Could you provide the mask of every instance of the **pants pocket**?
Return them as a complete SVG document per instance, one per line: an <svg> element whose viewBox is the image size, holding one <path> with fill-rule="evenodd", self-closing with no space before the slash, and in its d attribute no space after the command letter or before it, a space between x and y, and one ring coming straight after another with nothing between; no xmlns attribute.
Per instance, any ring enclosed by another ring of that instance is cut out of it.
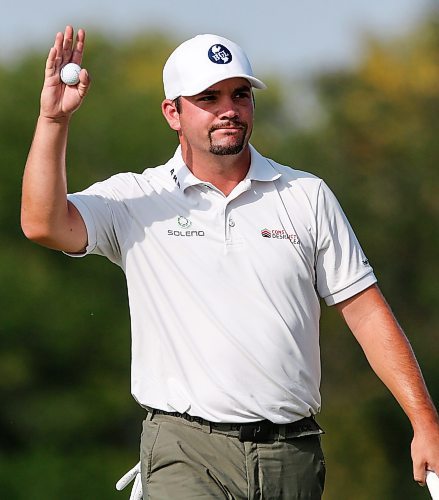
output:
<svg viewBox="0 0 439 500"><path fill-rule="evenodd" d="M141 445L140 453L141 463L141 472L142 486L145 500L148 498L147 490L151 474L153 459L153 455L155 444L156 444L160 428L160 423L146 420L142 424Z"/></svg>

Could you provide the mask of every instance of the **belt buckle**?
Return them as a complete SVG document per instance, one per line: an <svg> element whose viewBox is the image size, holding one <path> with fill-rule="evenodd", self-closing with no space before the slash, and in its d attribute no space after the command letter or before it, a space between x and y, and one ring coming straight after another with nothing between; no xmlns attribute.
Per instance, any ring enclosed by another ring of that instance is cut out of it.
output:
<svg viewBox="0 0 439 500"><path fill-rule="evenodd" d="M239 440L242 442L264 442L268 441L272 433L272 424L269 422L254 422L256 423L245 424L241 425L239 429Z"/></svg>

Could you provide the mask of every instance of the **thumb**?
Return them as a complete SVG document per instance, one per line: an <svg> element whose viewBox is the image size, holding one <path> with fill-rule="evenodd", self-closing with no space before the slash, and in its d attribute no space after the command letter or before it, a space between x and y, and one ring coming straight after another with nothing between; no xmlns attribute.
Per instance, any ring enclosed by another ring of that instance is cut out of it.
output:
<svg viewBox="0 0 439 500"><path fill-rule="evenodd" d="M83 68L80 73L79 75L78 92L81 98L85 97L88 91L91 84L91 79L89 74L87 70Z"/></svg>
<svg viewBox="0 0 439 500"><path fill-rule="evenodd" d="M419 485L424 486L426 481L426 463L424 460L423 462L419 462L417 463L413 462L413 475L414 479Z"/></svg>

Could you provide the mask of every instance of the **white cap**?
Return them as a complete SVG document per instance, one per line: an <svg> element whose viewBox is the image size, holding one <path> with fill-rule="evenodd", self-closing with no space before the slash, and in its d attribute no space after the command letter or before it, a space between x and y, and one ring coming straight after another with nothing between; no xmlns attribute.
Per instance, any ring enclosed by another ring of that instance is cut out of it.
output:
<svg viewBox="0 0 439 500"><path fill-rule="evenodd" d="M211 86L225 79L240 77L247 79L254 88L265 89L266 85L260 80L254 77L250 62L241 47L226 38L210 34L202 34L184 42L174 50L168 59L163 70L163 79L165 95L167 99L173 100L180 96L193 96L205 90Z"/></svg>

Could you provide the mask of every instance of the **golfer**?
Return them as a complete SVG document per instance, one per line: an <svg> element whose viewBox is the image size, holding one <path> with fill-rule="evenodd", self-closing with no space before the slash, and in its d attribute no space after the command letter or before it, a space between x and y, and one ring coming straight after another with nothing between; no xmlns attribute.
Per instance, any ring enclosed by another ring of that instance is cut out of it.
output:
<svg viewBox="0 0 439 500"><path fill-rule="evenodd" d="M70 118L83 102L91 82L84 68L77 86L67 86L60 81L60 68L69 61L81 64L86 33L79 29L75 41L71 26L57 36L47 59L40 114L23 177L22 228L28 239L74 256L101 254L122 268L126 275L132 326L132 395L147 412L141 440L141 476L144 499L320 499L324 488L325 466L320 444L321 430L314 417L320 410L319 299L338 309L363 349L370 364L401 405L413 427L412 453L414 480L424 484L427 469L439 471L439 419L410 346L379 289L372 268L335 197L321 179L262 156L250 143L254 116L254 89L265 89L264 83L254 76L247 55L234 42L215 35L200 35L181 44L167 59L163 73L165 98L162 104L163 116L180 141L174 155L166 164L137 173L121 173L74 194L67 195L66 150Z"/></svg>

